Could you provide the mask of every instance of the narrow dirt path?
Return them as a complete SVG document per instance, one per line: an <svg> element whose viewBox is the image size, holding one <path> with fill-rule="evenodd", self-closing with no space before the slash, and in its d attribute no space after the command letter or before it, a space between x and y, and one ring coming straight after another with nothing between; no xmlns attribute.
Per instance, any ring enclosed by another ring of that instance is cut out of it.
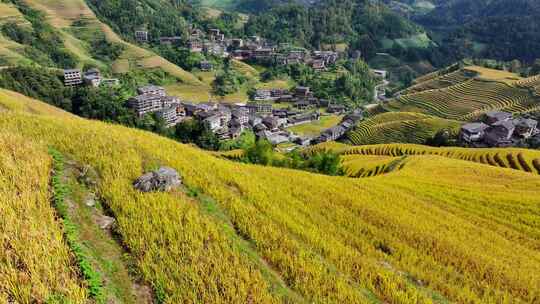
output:
<svg viewBox="0 0 540 304"><path fill-rule="evenodd" d="M69 189L65 199L68 209L69 216L80 232L79 237L82 244L95 271L99 273L102 281L106 304L154 304L154 296L151 288L133 275L134 263L114 235L115 219L107 215L102 205L96 195L95 189L97 182L97 176L92 169L78 164L72 161L65 160L62 181Z"/></svg>

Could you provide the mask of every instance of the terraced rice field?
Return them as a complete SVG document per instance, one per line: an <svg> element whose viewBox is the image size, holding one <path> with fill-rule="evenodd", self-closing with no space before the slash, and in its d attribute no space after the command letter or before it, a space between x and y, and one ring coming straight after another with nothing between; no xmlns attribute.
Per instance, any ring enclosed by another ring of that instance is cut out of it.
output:
<svg viewBox="0 0 540 304"><path fill-rule="evenodd" d="M502 82L488 81L477 79L472 79L456 85L442 89L430 90L412 94L401 96L385 105L385 108L394 111L402 111L419 112L436 116L448 119L461 120L470 120L475 118L488 111L497 110L520 113L532 111L537 108L540 103L528 90L519 88Z"/></svg>
<svg viewBox="0 0 540 304"><path fill-rule="evenodd" d="M394 157L435 155L453 159L468 161L496 167L513 169L534 174L540 174L540 151L514 148L502 149L493 148L487 149L449 148L436 148L411 144L390 144L388 145L381 145L361 146L355 147L342 145L334 147L328 147L322 146L318 149L329 149L334 151L343 155L369 155ZM317 150L317 147L312 148Z"/></svg>
<svg viewBox="0 0 540 304"><path fill-rule="evenodd" d="M466 81L478 75L474 72L461 69L456 71L424 81L412 86L401 92L402 95L414 93L429 90L446 88Z"/></svg>
<svg viewBox="0 0 540 304"><path fill-rule="evenodd" d="M540 96L540 75L536 75L536 76L531 77L515 82L518 87L529 89L534 95L539 96Z"/></svg>
<svg viewBox="0 0 540 304"><path fill-rule="evenodd" d="M482 80L502 82L507 84L512 85L517 81L523 79L518 75L514 73L502 70L493 69L480 66L476 66L468 66L464 67L464 70L475 73L477 73L477 78Z"/></svg>
<svg viewBox="0 0 540 304"><path fill-rule="evenodd" d="M51 161L43 145L35 143L17 135L2 133L0 137L0 249L0 303L86 303L87 292L79 278L79 274L74 263L74 258L63 238L63 229L49 200L49 175L51 171Z"/></svg>
<svg viewBox="0 0 540 304"><path fill-rule="evenodd" d="M419 113L405 112L389 112L377 115L360 122L347 136L350 142L355 145L362 145L392 143L425 143L428 138L432 138L438 131L445 129L454 134L459 133L460 122L449 120Z"/></svg>
<svg viewBox="0 0 540 304"><path fill-rule="evenodd" d="M371 177L394 172L403 168L406 163L406 157L379 156L373 155L343 155L341 163L347 176L355 178L360 178Z"/></svg>
<svg viewBox="0 0 540 304"><path fill-rule="evenodd" d="M9 102L0 118L0 134L9 139L12 133L23 141L31 141L42 156L49 145L78 162L95 168L100 178L98 185L100 197L117 219L117 231L136 263L132 266L149 283L163 303L430 303L537 303L540 298L540 208L538 204L539 175L528 173L519 156L533 171L540 152L512 149L485 150L498 154L501 162L508 166L518 166L524 170L509 170L458 159L461 154L472 160L479 150L457 149L427 155L430 148L411 145L387 145L364 148L364 154L397 157L405 156L404 151L418 151L406 158L406 165L400 170L364 179L333 177L292 170L241 164L216 158L203 151L150 133L99 122L48 114L29 113L26 105L14 106L14 100ZM141 193L133 189L132 182L143 173L163 164L181 172L185 189L166 193ZM13 291L0 284L0 301L11 298ZM15 175L23 179L34 174L36 170L11 170ZM38 215L25 228L50 226L40 224ZM21 141L7 140L14 147L23 147ZM45 189L46 178L42 178L40 186L29 189ZM38 165L42 177L47 174L47 168ZM19 264L12 264L5 269L14 272ZM45 270L56 273L56 269L45 263ZM42 299L30 298L28 302L40 303ZM28 253L25 247L20 246L21 253ZM24 165L37 158L30 156ZM14 197L8 193L2 199Z"/></svg>

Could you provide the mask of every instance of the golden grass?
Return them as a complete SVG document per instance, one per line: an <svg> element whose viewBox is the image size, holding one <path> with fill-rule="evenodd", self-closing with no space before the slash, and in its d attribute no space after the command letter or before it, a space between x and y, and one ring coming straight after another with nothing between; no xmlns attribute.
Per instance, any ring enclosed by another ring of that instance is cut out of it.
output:
<svg viewBox="0 0 540 304"><path fill-rule="evenodd" d="M246 165L222 160L202 151L149 133L92 121L8 112L0 116L0 132L16 132L25 138L52 146L80 162L94 166L101 176L100 193L118 220L119 232L136 260L139 271L163 296L164 302L239 303L305 302L313 303L498 303L502 299L509 303L534 303L540 298L540 207L538 203L539 175L450 158L446 155L411 155L403 169L387 174L365 179L333 177L292 170ZM160 165L170 166L181 172L186 185L212 200L191 200L182 193L139 193L132 188L132 181L146 171ZM498 152L521 152L526 159L538 157L538 152L524 150L502 149ZM462 149L454 154L481 153L476 150ZM432 149L420 146L403 145L405 149ZM369 149L375 151L398 151L375 146ZM268 273L276 274L277 280L269 279Z"/></svg>
<svg viewBox="0 0 540 304"><path fill-rule="evenodd" d="M64 241L61 226L51 205L48 187L51 168L51 161L46 152L46 147L24 139L18 135L2 132L0 136L0 213L2 217L0 225L0 299L5 303L43 303L47 301L59 301L63 303L86 303L86 293L78 278L76 267L72 263L73 257ZM0 99L5 100L4 95Z"/></svg>

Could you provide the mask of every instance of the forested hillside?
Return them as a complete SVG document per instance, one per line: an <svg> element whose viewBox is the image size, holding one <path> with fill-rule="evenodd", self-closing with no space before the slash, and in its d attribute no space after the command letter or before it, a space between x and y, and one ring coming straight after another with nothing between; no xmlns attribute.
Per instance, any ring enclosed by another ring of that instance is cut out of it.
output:
<svg viewBox="0 0 540 304"><path fill-rule="evenodd" d="M283 42L299 42L303 45L318 48L324 45L334 45L343 44L347 45L353 50L360 49L367 58L373 55L377 48L381 48L382 39L394 39L405 38L422 33L421 28L392 12L383 6L373 5L368 1L342 1L326 0L310 6L295 4L281 5L273 8L250 19L246 27L246 32L250 34L259 33L276 41Z"/></svg>
<svg viewBox="0 0 540 304"><path fill-rule="evenodd" d="M533 0L477 0L473 1L465 0L454 0L434 3L438 6L426 15L418 17L416 21L437 33L443 34L442 43L446 49L453 49L455 57L471 56L492 58L502 60L510 60L517 59L531 62L540 56L540 22L538 18L540 14L540 2Z"/></svg>

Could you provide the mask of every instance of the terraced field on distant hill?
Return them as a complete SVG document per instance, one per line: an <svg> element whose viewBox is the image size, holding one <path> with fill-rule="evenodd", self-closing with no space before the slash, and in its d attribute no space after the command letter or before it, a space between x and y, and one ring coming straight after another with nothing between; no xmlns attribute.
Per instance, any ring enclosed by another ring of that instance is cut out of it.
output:
<svg viewBox="0 0 540 304"><path fill-rule="evenodd" d="M540 151L534 150L511 148L502 149L498 148L481 149L477 149L450 147L444 147L438 148L412 144L390 144L376 145L352 146L344 144L324 143L309 148L303 153L314 153L321 150L326 150L333 151L342 155L350 162L354 160L354 156L368 156L391 157L436 155L448 158L480 163L486 165L517 170L534 174L540 174Z"/></svg>
<svg viewBox="0 0 540 304"><path fill-rule="evenodd" d="M523 88L529 89L534 95L539 96L540 96L540 75L536 75L538 76L535 76L518 81L516 84L518 87Z"/></svg>
<svg viewBox="0 0 540 304"><path fill-rule="evenodd" d="M470 71L463 69L461 69L456 71L433 78L427 78L430 80L423 81L410 87L400 93L403 95L410 94L428 90L440 89L452 86L466 81L474 77L478 74L476 72Z"/></svg>
<svg viewBox="0 0 540 304"><path fill-rule="evenodd" d="M9 216L16 223L24 218L24 232L39 226L39 237L46 231L55 233L64 226L52 220L42 222L50 212L39 209L32 213L11 194L38 193L46 199L47 169L46 150L52 147L77 162L93 167L99 177L98 187L100 199L117 221L117 231L135 262L132 268L152 286L158 301L168 303L496 303L504 299L511 303L535 303L540 296L540 207L538 203L539 175L528 173L520 158L533 171L540 152L511 149L485 150L484 161L519 167L524 170L511 170L481 163L484 150L454 149L434 149L412 145L385 145L353 148L335 144L331 146L365 158L355 163L356 168L379 166L374 177L360 179L328 176L299 171L242 164L217 158L203 151L143 131L61 115L34 100L14 97L5 92L0 98L3 110L0 120L2 181L12 174L22 181L39 175L40 186L15 189L13 183L0 183L0 205L17 211L21 216ZM0 264L0 301L41 302L56 291L54 283L63 282L63 300L81 304L88 293L80 292L76 282L63 278L65 258L50 251L51 245L63 242L43 239L35 249L23 246L34 233L9 234L7 261ZM164 193L141 193L133 189L132 182L143 173L163 165L169 166L181 172L185 185L182 190ZM30 268L22 267L20 256L30 256L51 279L42 282L47 288L40 294L28 288L22 296L17 279L29 283ZM385 174L387 160L406 155L405 165ZM21 148L32 142L34 154L6 152L5 146ZM36 167L5 170L4 164L26 164L32 154ZM361 153L385 158L363 157Z"/></svg>
<svg viewBox="0 0 540 304"><path fill-rule="evenodd" d="M362 121L351 131L347 135L348 140L355 145L381 144L390 143L425 143L427 139L431 138L440 130L445 129L449 131L453 134L459 132L460 123L459 122L419 113L407 112L390 112L377 115Z"/></svg>
<svg viewBox="0 0 540 304"><path fill-rule="evenodd" d="M453 120L472 120L489 111L497 110L515 113L523 113L537 111L540 106L540 99L526 88L520 87L520 83L527 81L507 76L509 73L478 68L474 70L481 71L478 77L465 80L453 85L437 89L430 89L400 96L383 105L384 109L389 111L418 112ZM437 79L428 81L432 84L437 83Z"/></svg>

